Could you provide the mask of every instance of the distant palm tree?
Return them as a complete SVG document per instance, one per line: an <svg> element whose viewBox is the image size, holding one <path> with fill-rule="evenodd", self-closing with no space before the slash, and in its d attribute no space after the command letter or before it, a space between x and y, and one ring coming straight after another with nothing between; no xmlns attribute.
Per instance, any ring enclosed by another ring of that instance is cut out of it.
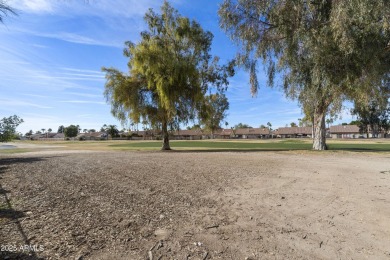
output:
<svg viewBox="0 0 390 260"><path fill-rule="evenodd" d="M101 127L100 132L104 132L107 131L107 125L105 124Z"/></svg>
<svg viewBox="0 0 390 260"><path fill-rule="evenodd" d="M269 122L267 122L267 127L268 125L269 130L271 133L271 138L273 138L272 128L272 124Z"/></svg>
<svg viewBox="0 0 390 260"><path fill-rule="evenodd" d="M119 130L118 130L116 125L108 125L107 127L107 131L110 136L111 134L112 139L114 137L117 137L119 132Z"/></svg>

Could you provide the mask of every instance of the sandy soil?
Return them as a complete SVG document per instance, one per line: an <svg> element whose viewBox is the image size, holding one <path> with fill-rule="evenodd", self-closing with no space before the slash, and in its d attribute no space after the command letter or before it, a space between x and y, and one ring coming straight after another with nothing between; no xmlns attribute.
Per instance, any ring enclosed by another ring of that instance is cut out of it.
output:
<svg viewBox="0 0 390 260"><path fill-rule="evenodd" d="M244 259L390 259L390 154L328 152L324 153L310 152L191 152L116 152L32 153L0 156L0 259ZM30 248L19 247L30 244Z"/></svg>

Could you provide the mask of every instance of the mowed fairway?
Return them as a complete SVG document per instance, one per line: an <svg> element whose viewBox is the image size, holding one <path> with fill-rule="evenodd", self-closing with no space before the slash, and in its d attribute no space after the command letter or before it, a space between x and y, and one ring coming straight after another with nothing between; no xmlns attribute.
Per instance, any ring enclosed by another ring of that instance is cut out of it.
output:
<svg viewBox="0 0 390 260"><path fill-rule="evenodd" d="M330 142L330 147L342 146L340 150L321 152L310 151L310 140L283 140L274 142L256 141L172 141L173 152L159 152L160 142L150 141L23 143L16 143L14 150L0 155L0 245L22 246L26 244L40 246L39 251L0 251L0 259L231 259L390 259L390 162L389 143L382 140ZM21 153L13 153L19 149L26 149Z"/></svg>

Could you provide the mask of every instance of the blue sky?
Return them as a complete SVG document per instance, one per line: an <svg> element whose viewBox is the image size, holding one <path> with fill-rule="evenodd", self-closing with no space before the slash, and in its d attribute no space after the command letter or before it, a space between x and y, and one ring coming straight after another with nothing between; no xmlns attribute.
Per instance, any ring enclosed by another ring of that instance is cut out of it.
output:
<svg viewBox="0 0 390 260"><path fill-rule="evenodd" d="M19 15L6 17L4 25L0 25L0 80L1 93L0 100L0 118L16 114L23 118L25 122L16 129L24 134L31 129L34 131L51 128L56 132L59 125L79 124L82 129L99 129L104 124L115 124L121 129L122 125L110 114L110 107L105 101L103 94L105 80L100 68L113 66L127 72L126 59L122 54L125 41L138 42L139 33L146 28L142 17L150 7L158 12L163 0L118 0L114 1L102 0L9 0L8 4L17 8ZM256 127L271 121L273 128L284 126L302 117L298 102L287 100L281 90L266 87L265 73L260 67L258 77L262 84L257 97L251 97L248 74L240 70L235 77L231 79L227 95L230 103L227 121L231 127L240 122ZM170 2L183 15L198 21L205 30L211 31L214 35L212 53L225 61L234 57L236 48L219 28L217 14L218 4L222 1L212 1L200 0L196 1L174 0ZM349 122L351 118L346 109L342 112L342 122Z"/></svg>

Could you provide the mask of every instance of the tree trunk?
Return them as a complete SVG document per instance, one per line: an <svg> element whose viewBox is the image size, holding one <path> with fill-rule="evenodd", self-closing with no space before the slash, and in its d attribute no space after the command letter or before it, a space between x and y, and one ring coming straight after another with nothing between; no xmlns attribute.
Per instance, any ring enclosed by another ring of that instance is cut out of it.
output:
<svg viewBox="0 0 390 260"><path fill-rule="evenodd" d="M325 119L326 109L320 109L314 112L314 133L313 146L313 150L327 150L326 139Z"/></svg>
<svg viewBox="0 0 390 260"><path fill-rule="evenodd" d="M169 142L169 139L168 126L166 122L162 122L162 130L163 140L163 144L161 150L171 150Z"/></svg>

